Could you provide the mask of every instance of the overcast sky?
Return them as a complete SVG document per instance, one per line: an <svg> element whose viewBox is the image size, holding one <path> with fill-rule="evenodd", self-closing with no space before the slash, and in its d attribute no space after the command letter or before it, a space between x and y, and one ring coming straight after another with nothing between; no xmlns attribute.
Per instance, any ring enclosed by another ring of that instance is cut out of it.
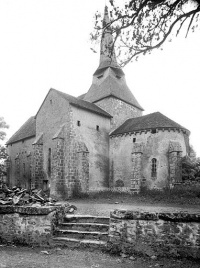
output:
<svg viewBox="0 0 200 268"><path fill-rule="evenodd" d="M75 96L85 93L90 87L92 80L92 75L98 66L99 60L99 54L94 54L90 49L89 34L92 30L94 13L97 9L103 11L106 0L78 0L74 1L60 0L0 0L0 95L1 99L0 108L0 116L4 117L10 128L7 132L7 139L31 116L36 114L49 89L54 88ZM200 29L190 34L187 39L180 37L173 39L173 42L164 44L163 51L158 50L147 56L141 57L124 68L128 85L134 95L145 110L144 114L159 111L190 130L191 135L189 140L200 157L200 101L199 97L200 35Z"/></svg>

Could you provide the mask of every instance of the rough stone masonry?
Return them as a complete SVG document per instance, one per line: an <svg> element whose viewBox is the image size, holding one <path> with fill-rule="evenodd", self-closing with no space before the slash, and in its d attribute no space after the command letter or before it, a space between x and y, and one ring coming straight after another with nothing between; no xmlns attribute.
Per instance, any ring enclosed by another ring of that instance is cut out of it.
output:
<svg viewBox="0 0 200 268"><path fill-rule="evenodd" d="M200 214L191 214L183 212L175 213L154 213L123 210L116 210L111 213L110 219L109 240L109 249L116 250L125 253L131 254L136 253L144 254L150 256L156 256L187 257L200 258Z"/></svg>

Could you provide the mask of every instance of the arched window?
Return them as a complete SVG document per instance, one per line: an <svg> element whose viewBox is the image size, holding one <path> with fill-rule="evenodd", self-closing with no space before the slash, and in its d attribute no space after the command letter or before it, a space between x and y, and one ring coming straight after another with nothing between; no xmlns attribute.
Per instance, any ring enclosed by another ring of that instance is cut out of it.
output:
<svg viewBox="0 0 200 268"><path fill-rule="evenodd" d="M153 158L151 164L151 177L157 177L157 159L155 158Z"/></svg>

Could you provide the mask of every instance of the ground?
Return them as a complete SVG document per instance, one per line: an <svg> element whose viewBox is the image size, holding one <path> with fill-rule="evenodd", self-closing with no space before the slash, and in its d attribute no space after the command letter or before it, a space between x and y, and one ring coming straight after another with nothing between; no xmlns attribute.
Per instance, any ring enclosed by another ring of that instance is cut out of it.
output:
<svg viewBox="0 0 200 268"><path fill-rule="evenodd" d="M191 260L181 259L182 260L174 259L155 259L140 257L133 257L132 256L133 260L126 258L118 256L111 256L105 253L97 251L90 251L65 248L66 249L58 248L53 249L35 248L4 246L1 245L0 250L0 268L105 268L151 268L155 267L170 268L199 268L199 263Z"/></svg>
<svg viewBox="0 0 200 268"><path fill-rule="evenodd" d="M70 200L69 202L77 207L77 211L74 213L78 214L106 216L110 217L110 212L116 209L120 209L137 210L141 211L158 212L180 212L178 211L193 213L200 213L200 206L198 205L190 205L186 204L182 205L178 204L169 204L171 205L163 204L150 204L142 202L124 203L120 200L112 200L109 202L106 200L101 200Z"/></svg>

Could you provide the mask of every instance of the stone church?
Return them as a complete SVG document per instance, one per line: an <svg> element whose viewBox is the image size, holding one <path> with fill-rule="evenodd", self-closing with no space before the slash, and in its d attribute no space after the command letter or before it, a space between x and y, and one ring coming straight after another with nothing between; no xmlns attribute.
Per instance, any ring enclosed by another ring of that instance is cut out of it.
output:
<svg viewBox="0 0 200 268"><path fill-rule="evenodd" d="M114 52L112 58L109 55L109 48L112 44L113 40L111 33L108 29L102 36L100 54L100 63L93 75L93 80L88 92L78 97L73 96L55 89L50 89L35 116L30 117L12 137L7 141L7 148L9 156L8 167L8 182L9 186L17 185L28 189L35 188L40 188L44 190L50 190L50 195L61 199L71 197L75 191L84 192L105 190L109 188L128 191L139 192L142 186L161 189L165 187L172 187L176 184L181 182L181 171L179 163L182 156L186 155L189 150L189 133L187 129L158 112L142 116L143 108L136 99L126 83L125 74L118 64ZM109 17L106 8L103 23L109 23Z"/></svg>

